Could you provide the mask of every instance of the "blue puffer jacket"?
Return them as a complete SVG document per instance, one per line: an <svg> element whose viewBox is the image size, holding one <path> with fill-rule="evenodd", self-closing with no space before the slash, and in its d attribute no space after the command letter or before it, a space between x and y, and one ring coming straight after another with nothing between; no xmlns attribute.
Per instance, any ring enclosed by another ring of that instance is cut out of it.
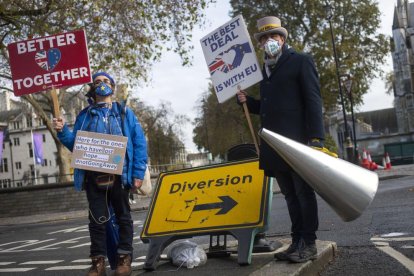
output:
<svg viewBox="0 0 414 276"><path fill-rule="evenodd" d="M109 123L112 129L109 133L121 135L123 130L124 136L128 137L127 147L122 176L122 183L124 187L129 188L133 186L133 179L143 179L147 164L147 146L145 137L141 126L132 110L127 108L123 111L121 105L117 103L113 103L111 108L108 113ZM92 125L95 132L106 133L101 124L97 123L103 120L102 112L98 112L97 107L89 106L80 112L76 119L72 132L69 128L66 123L61 132L58 132L58 138L71 152L73 149L77 131L80 130L90 131ZM82 191L86 171L81 169L74 169L74 180L75 190ZM121 121L123 124L122 131L116 126L121 126ZM126 113L122 121L122 112Z"/></svg>

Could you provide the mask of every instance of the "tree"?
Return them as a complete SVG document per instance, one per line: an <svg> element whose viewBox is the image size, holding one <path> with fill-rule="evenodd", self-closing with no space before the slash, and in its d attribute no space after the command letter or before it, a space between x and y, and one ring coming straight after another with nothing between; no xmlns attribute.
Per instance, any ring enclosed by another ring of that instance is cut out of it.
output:
<svg viewBox="0 0 414 276"><path fill-rule="evenodd" d="M251 35L257 31L256 22L258 18L268 15L274 15L279 17L289 33L287 42L295 48L312 54L320 75L321 91L324 102L324 106L327 110L337 104L337 92L332 92L338 87L329 25L326 19L325 2L317 0L271 1L264 1L230 0L233 15L242 14L246 21ZM380 25L380 14L377 1L372 0L346 0L330 2L335 11L331 20L334 32L336 48L340 65L350 71L353 77L353 99L355 105L360 105L364 94L368 92L371 80L375 77L382 76L383 72L380 68L390 50L389 41L386 36L377 32Z"/></svg>
<svg viewBox="0 0 414 276"><path fill-rule="evenodd" d="M38 1L22 0L0 0L0 93L12 92L11 85L11 77L7 44L33 37L49 35L77 29L85 29L87 36L91 66L93 70L102 69L109 70L118 78L127 81L145 81L153 63L159 59L163 50L172 50L181 56L183 65L189 64L191 58L189 54L192 48L190 44L191 38L191 31L196 23L203 20L203 10L211 0L179 0L175 1L159 0L146 1L130 0L104 1L78 0L42 0ZM44 120L56 143L59 157L64 156L64 150L51 126L50 115L52 103L51 96L47 93L39 93L20 97L31 104L37 114ZM67 159L60 159L60 175L69 173ZM60 90L58 102L62 103L67 93Z"/></svg>
<svg viewBox="0 0 414 276"><path fill-rule="evenodd" d="M300 1L262 1L232 0L230 2L233 9L230 13L234 16L242 14L247 24L249 32L253 40L253 45L257 45L252 35L257 32L256 21L260 18L267 15L274 15L279 17L289 33L287 42L297 50L312 53L320 75L321 90L325 111L337 106L338 100L338 86L329 25L326 19L324 2L316 0ZM331 20L335 36L335 42L340 64L345 66L352 74L353 80L353 95L354 105L361 104L363 96L368 90L370 82L373 78L384 73L379 69L389 51L389 40L383 35L377 33L380 21L380 14L377 3L371 0L345 0L332 3L334 9L334 16ZM225 103L219 105L214 94L209 94L207 103L200 101L199 116L196 118L193 139L198 148L210 151L214 154L224 155L229 147L237 143L253 143L242 109L232 99ZM258 93L258 84L247 89L248 94L257 97ZM259 128L258 116L251 116L253 120L253 127L256 132ZM336 151L334 142L331 141L331 137L327 135L327 142L331 150ZM255 49L260 61L263 54L262 49Z"/></svg>
<svg viewBox="0 0 414 276"><path fill-rule="evenodd" d="M198 102L200 103L198 107L198 115L194 122L193 137L193 141L197 146L199 150L203 149L206 151L211 152L213 156L219 155L224 158L228 149L235 145L243 143L252 143L252 139L245 116L241 107L236 104L236 99L231 99L224 103L220 104L218 102L212 86L211 84L208 90L201 98ZM252 117L256 132L257 131L258 119L256 115L256 119Z"/></svg>
<svg viewBox="0 0 414 276"><path fill-rule="evenodd" d="M189 120L187 116L183 115L177 115L173 113L170 103L165 102L161 102L158 108L147 106L137 98L133 98L130 103L130 106L134 111L140 121L147 138L148 150L148 154L151 161L151 165L156 166L174 163L181 160L177 160L177 157L184 148L184 144L180 137L182 134L180 127L185 124Z"/></svg>

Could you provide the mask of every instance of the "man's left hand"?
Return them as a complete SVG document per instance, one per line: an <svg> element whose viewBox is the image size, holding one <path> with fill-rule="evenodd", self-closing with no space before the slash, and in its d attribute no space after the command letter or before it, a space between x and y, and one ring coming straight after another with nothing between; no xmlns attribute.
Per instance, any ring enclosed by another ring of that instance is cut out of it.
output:
<svg viewBox="0 0 414 276"><path fill-rule="evenodd" d="M143 182L143 180L139 179L134 179L133 187L131 189L133 193L136 193L137 192L137 188L138 189L142 186Z"/></svg>

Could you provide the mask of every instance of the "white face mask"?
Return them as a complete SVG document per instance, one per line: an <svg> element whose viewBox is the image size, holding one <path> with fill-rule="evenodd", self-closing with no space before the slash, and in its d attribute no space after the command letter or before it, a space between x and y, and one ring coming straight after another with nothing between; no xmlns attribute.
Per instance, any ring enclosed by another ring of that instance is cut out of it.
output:
<svg viewBox="0 0 414 276"><path fill-rule="evenodd" d="M281 49L279 42L271 38L269 38L265 43L263 47L264 47L265 52L271 57L273 57L277 55Z"/></svg>

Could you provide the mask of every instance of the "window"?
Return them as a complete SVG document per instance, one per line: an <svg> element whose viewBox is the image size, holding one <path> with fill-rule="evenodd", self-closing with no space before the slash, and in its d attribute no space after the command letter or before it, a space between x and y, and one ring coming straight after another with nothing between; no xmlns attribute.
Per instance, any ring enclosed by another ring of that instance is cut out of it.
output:
<svg viewBox="0 0 414 276"><path fill-rule="evenodd" d="M31 177L34 178L35 176L34 165L32 165L34 164L30 165L30 169Z"/></svg>
<svg viewBox="0 0 414 276"><path fill-rule="evenodd" d="M20 140L17 136L17 138L13 138L13 142L14 146L19 146L20 144Z"/></svg>
<svg viewBox="0 0 414 276"><path fill-rule="evenodd" d="M20 127L20 121L16 121L12 123L14 124L13 125L14 129L19 129Z"/></svg>
<svg viewBox="0 0 414 276"><path fill-rule="evenodd" d="M48 184L48 174L43 174L42 176L43 180L43 184Z"/></svg>
<svg viewBox="0 0 414 276"><path fill-rule="evenodd" d="M7 158L5 158L1 161L3 161L0 165L0 173L7 172L8 172L8 169Z"/></svg>
<svg viewBox="0 0 414 276"><path fill-rule="evenodd" d="M32 127L33 125L32 121L32 117L31 116L27 116L29 117L26 117L26 121L27 127Z"/></svg>
<svg viewBox="0 0 414 276"><path fill-rule="evenodd" d="M17 187L22 187L22 185L23 187L22 182L17 182Z"/></svg>
<svg viewBox="0 0 414 276"><path fill-rule="evenodd" d="M42 136L44 144L46 141L46 135L44 134Z"/></svg>
<svg viewBox="0 0 414 276"><path fill-rule="evenodd" d="M16 162L15 165L16 169L19 170L22 168L21 162Z"/></svg>
<svg viewBox="0 0 414 276"><path fill-rule="evenodd" d="M47 159L43 159L42 163L42 167L48 166Z"/></svg>
<svg viewBox="0 0 414 276"><path fill-rule="evenodd" d="M29 151L29 157L31 157L32 159L33 155L32 144L31 142L28 143Z"/></svg>
<svg viewBox="0 0 414 276"><path fill-rule="evenodd" d="M44 125L44 122L41 118L37 118L37 125L40 126Z"/></svg>

